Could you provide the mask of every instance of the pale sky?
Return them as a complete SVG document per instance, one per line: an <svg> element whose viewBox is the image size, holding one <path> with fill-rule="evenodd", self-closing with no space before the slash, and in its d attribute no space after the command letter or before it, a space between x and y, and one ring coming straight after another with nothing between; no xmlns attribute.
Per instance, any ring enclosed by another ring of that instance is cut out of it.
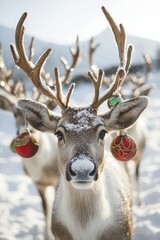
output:
<svg viewBox="0 0 160 240"><path fill-rule="evenodd" d="M80 36L80 40L86 40L104 30L108 25L108 24L101 10L102 5L106 6L109 11L112 15L117 23L121 23L124 25L127 34L138 36L155 40L160 41L160 0L0 0L1 4L0 5L1 10L0 19L0 24L10 27L15 28L18 21L23 12L28 12L28 16L25 24L27 33L36 37L37 38L61 44L73 43L75 41L77 34Z"/></svg>

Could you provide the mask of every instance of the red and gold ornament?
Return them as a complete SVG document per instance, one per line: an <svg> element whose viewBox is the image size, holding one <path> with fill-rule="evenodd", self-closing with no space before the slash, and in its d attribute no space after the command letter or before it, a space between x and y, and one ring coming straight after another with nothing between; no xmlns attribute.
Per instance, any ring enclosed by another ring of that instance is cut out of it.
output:
<svg viewBox="0 0 160 240"><path fill-rule="evenodd" d="M28 128L25 128L25 130L15 138L14 142L14 146L16 151L21 157L25 158L29 158L34 156L37 152L39 148L39 143L33 134L29 132Z"/></svg>
<svg viewBox="0 0 160 240"><path fill-rule="evenodd" d="M112 154L117 160L122 161L128 161L133 158L136 154L137 150L137 146L133 138L132 138L126 133L120 133L120 135L114 138L111 143L110 148Z"/></svg>

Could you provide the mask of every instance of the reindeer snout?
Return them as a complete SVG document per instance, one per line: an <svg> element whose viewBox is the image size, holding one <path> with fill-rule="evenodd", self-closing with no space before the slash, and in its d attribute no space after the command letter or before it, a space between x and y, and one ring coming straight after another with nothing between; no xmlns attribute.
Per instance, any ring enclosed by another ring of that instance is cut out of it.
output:
<svg viewBox="0 0 160 240"><path fill-rule="evenodd" d="M92 158L86 155L82 154L81 155L73 157L69 163L68 163L66 171L66 177L67 181L71 181L71 180L75 182L83 183L95 180L97 180L96 173L97 173L97 169L96 165L92 159Z"/></svg>

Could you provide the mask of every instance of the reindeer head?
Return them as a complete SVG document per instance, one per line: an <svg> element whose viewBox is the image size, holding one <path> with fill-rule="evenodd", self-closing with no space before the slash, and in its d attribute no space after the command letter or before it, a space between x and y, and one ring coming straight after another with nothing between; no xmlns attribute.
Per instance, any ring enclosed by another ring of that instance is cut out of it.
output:
<svg viewBox="0 0 160 240"><path fill-rule="evenodd" d="M104 138L106 132L121 130L128 128L135 122L143 110L146 108L148 101L146 97L139 97L122 102L108 112L101 114L98 113L99 106L111 96L121 85L125 77L128 70L131 58L131 47L129 47L126 66L124 68L124 37L125 33L122 25L120 25L120 31L107 11L104 7L102 9L106 17L109 21L114 32L116 31L116 37L119 44L120 53L120 66L117 71L115 79L110 87L103 96L100 96L100 89L104 75L103 70L99 69L97 77L91 71L87 74L94 86L94 97L92 103L82 107L69 105L70 98L74 88L74 84L71 84L66 95L63 94L62 89L62 84L58 68L55 68L54 72L55 78L55 91L52 91L49 87L45 85L41 78L41 71L44 64L51 51L50 49L43 54L38 61L35 66L27 60L23 43L23 34L24 30L23 23L26 17L26 13L22 16L17 26L16 33L16 47L11 45L12 52L16 65L23 69L30 78L36 87L44 94L59 105L62 110L61 115L56 114L50 110L43 104L30 100L22 99L18 100L17 106L22 110L28 122L35 128L41 131L50 131L56 134L58 139L59 167L61 173L65 180L69 182L73 187L83 189L88 188L97 181L102 172L105 163L104 156Z"/></svg>

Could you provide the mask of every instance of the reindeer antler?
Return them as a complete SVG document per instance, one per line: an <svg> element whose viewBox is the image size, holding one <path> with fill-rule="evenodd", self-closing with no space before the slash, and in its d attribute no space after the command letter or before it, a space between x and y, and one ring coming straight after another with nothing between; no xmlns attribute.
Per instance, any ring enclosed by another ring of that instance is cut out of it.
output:
<svg viewBox="0 0 160 240"><path fill-rule="evenodd" d="M124 78L126 73L125 72L123 68L119 68L117 71L115 81L111 84L109 88L103 96L99 97L100 87L103 80L103 77L104 73L102 69L99 69L98 76L97 80L92 72L88 72L88 76L92 82L94 86L95 90L95 93L94 98L91 104L91 107L96 109L106 100L120 87L121 83Z"/></svg>
<svg viewBox="0 0 160 240"><path fill-rule="evenodd" d="M64 67L66 72L64 76L61 77L62 84L64 84L69 81L70 78L72 73L74 70L74 69L78 62L80 55L80 49L79 36L77 36L76 43L76 44L75 48L71 47L73 48L70 48L70 52L72 56L72 60L73 59L71 64L69 65L68 61L63 57L60 58L61 61Z"/></svg>
<svg viewBox="0 0 160 240"><path fill-rule="evenodd" d="M125 47L126 37L125 30L122 24L119 25L119 28L117 25L110 14L109 13L103 5L102 10L105 16L109 23L114 34L115 39L117 44L119 55L120 62L120 66L117 71L115 78L115 79L109 88L105 93L103 96L99 97L100 87L102 82L102 78L103 74L101 69L99 70L98 75L93 72L89 72L88 75L93 84L95 89L95 93L94 98L90 106L97 109L105 100L107 100L116 90L120 90L122 84L124 80L127 73L128 73L131 62L131 58L133 49L132 45L129 46L127 52L127 59L125 62Z"/></svg>
<svg viewBox="0 0 160 240"><path fill-rule="evenodd" d="M29 61L32 62L33 61L34 53L34 40L35 40L33 36L31 39L31 40L29 48Z"/></svg>
<svg viewBox="0 0 160 240"><path fill-rule="evenodd" d="M56 81L55 92L48 86L45 84L41 76L41 72L46 61L51 53L51 49L46 50L41 56L35 65L27 59L26 53L24 47L24 28L23 24L27 16L27 13L24 13L20 19L18 23L16 28L15 39L16 46L15 47L12 43L11 45L11 49L14 60L16 65L22 69L28 76L39 91L48 97L57 104L64 110L68 107L69 100L74 87L73 83L65 97L62 93L62 91L61 82L57 67L55 70L55 75Z"/></svg>
<svg viewBox="0 0 160 240"><path fill-rule="evenodd" d="M119 28L107 10L104 6L102 6L102 10L110 25L112 29L112 31L114 34L115 38L118 48L119 52L120 64L121 68L124 64L124 52L126 37L125 30L122 24L119 24Z"/></svg>
<svg viewBox="0 0 160 240"><path fill-rule="evenodd" d="M88 52L89 58L89 64L91 68L93 64L93 55L98 47L101 45L98 43L95 45L93 44L94 40L94 38L92 37L89 42L89 54Z"/></svg>
<svg viewBox="0 0 160 240"><path fill-rule="evenodd" d="M24 97L25 95L25 89L24 84L23 82L19 80L14 80L13 77L12 79L14 70L13 68L9 70L8 70L4 60L2 48L2 46L0 43L0 88L1 88L5 91L12 95L20 97Z"/></svg>

